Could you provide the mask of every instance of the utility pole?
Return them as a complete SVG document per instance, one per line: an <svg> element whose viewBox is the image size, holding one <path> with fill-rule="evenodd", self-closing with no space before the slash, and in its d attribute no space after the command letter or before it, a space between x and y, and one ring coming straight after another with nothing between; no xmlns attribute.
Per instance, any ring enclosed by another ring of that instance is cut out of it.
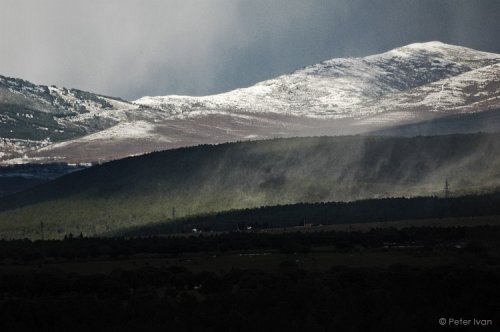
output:
<svg viewBox="0 0 500 332"><path fill-rule="evenodd" d="M450 197L449 196L450 191L449 188L449 183L447 179L445 179L444 192L445 199L446 198Z"/></svg>
<svg viewBox="0 0 500 332"><path fill-rule="evenodd" d="M176 214L175 207L172 207L172 218L173 228L173 232L174 234L177 233L177 228L175 222Z"/></svg>
<svg viewBox="0 0 500 332"><path fill-rule="evenodd" d="M45 252L44 233L44 223L42 222L40 223L41 239L41 245L42 257L45 262L46 253Z"/></svg>

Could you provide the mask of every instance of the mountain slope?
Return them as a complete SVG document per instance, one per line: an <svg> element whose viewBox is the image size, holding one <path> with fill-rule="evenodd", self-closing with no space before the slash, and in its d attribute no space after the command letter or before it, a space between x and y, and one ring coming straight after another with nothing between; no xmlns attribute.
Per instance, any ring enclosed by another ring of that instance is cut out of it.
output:
<svg viewBox="0 0 500 332"><path fill-rule="evenodd" d="M178 217L208 212L302 202L345 201L366 198L441 194L446 178L453 194L460 194L492 191L500 187L500 134L470 134L411 138L350 136L282 139L203 146L165 151L111 162L67 175L27 191L2 198L0 204L0 233L5 237L34 236L43 221L50 236L60 237L67 233L101 234L110 230L169 219L174 206Z"/></svg>
<svg viewBox="0 0 500 332"><path fill-rule="evenodd" d="M381 125L400 124L404 121L409 122L417 122L426 115L432 118L440 118L452 115L463 114L469 114L493 110L500 108L500 64L493 64L452 77L433 82L416 88L389 95L360 105L364 113L369 115L361 118L357 125L376 124Z"/></svg>
<svg viewBox="0 0 500 332"><path fill-rule="evenodd" d="M495 120L497 111L500 107L500 55L435 42L408 45L381 54L360 58L333 59L246 88L206 97L173 96L157 97L144 97L132 103L74 90L34 85L24 81L4 78L0 79L0 161L12 164L30 162L63 162L76 163L100 162L148 152L200 144L282 137L324 135L341 135L384 131L390 133L390 128L416 124L410 134L419 135L418 124L436 121L449 125L441 131L435 126L426 126L428 134L471 132L467 127L445 119L462 114L466 115L461 121L477 119L467 115L487 111L480 122L472 122L470 128L481 129L482 123L490 123L486 131L500 130ZM484 120L489 115L494 121Z"/></svg>
<svg viewBox="0 0 500 332"><path fill-rule="evenodd" d="M0 160L21 154L34 148L38 148L49 145L54 142L80 137L112 126L124 120L124 110L137 110L138 106L122 100L98 95L74 89L61 88L50 86L36 85L23 80L0 76L0 131L1 135L0 146Z"/></svg>

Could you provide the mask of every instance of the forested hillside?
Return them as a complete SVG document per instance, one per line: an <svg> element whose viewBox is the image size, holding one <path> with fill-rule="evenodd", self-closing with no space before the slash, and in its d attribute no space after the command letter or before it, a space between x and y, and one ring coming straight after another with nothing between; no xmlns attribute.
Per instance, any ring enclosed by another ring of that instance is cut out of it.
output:
<svg viewBox="0 0 500 332"><path fill-rule="evenodd" d="M442 195L445 182L449 182L449 195L457 195L495 191L500 184L500 134L468 134L462 135L404 138L351 136L280 139L193 147L154 153L112 162L67 175L48 183L21 193L2 198L0 202L0 229L3 237L24 237L38 231L40 222L44 222L47 234L52 237L62 237L69 232L88 235L106 233L116 229L172 219L173 208L177 217L181 217L219 211L306 202L348 201L371 198L429 195Z"/></svg>

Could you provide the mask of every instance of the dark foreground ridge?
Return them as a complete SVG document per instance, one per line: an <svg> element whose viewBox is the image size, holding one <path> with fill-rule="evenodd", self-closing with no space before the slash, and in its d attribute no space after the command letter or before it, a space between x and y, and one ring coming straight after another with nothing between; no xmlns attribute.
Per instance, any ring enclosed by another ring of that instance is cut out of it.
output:
<svg viewBox="0 0 500 332"><path fill-rule="evenodd" d="M462 317L484 319L480 331L495 331L500 317L497 310L500 293L497 286L500 281L500 269L484 271L467 268L441 267L428 269L394 266L388 269L368 268L357 269L341 267L321 272L293 271L286 273L236 270L219 275L212 273L194 273L180 267L144 268L133 271L117 271L109 275L77 276L65 274L45 274L33 276L2 276L2 292L9 295L0 302L0 325L3 331L211 331L348 331L442 331L439 318Z"/></svg>
<svg viewBox="0 0 500 332"><path fill-rule="evenodd" d="M500 321L498 306L500 274L499 226L478 227L379 229L366 232L325 232L272 234L250 233L229 233L210 236L162 237L125 239L69 237L61 241L0 241L0 330L5 331L319 331L441 331L440 318L485 319L481 330L494 331Z"/></svg>

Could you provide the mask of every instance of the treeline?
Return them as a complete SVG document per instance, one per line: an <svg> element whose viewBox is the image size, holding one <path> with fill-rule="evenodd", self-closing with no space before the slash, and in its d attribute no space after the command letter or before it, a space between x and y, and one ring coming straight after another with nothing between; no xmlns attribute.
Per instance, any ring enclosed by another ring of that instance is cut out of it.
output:
<svg viewBox="0 0 500 332"><path fill-rule="evenodd" d="M450 267L422 269L398 265L387 269L335 267L321 272L309 272L304 270L284 268L275 273L253 270L235 270L221 274L205 272L193 273L182 267L174 266L159 268L148 267L130 271L116 270L108 275L100 274L84 276L53 271L35 274L14 274L0 273L0 330L5 331L260 331L441 331L440 318L474 318L491 320L491 325L477 327L482 331L497 330L500 317L498 309L500 270L496 268L486 270Z"/></svg>
<svg viewBox="0 0 500 332"><path fill-rule="evenodd" d="M75 237L71 235L64 240L33 241L27 240L0 241L0 261L8 259L21 262L26 261L34 261L49 257L59 259L83 259L99 257L112 257L129 256L139 254L162 254L173 255L186 253L207 252L220 252L250 250L273 250L285 253L306 253L316 247L328 247L333 251L345 252L357 248L380 248L389 246L408 245L432 248L436 246L452 246L456 244L468 245L469 249L480 250L489 248L479 247L477 242L492 243L492 239L500 239L500 226L478 226L474 227L415 227L399 229L391 228L372 229L366 232L357 231L347 232L315 232L269 233L235 232L216 234L185 236L118 238L93 238Z"/></svg>
<svg viewBox="0 0 500 332"><path fill-rule="evenodd" d="M492 215L500 215L500 193L480 195L472 195L448 198L430 197L372 199L351 202L305 203L238 210L209 214L181 219L176 222L166 222L127 229L113 233L115 235L138 236L164 234L179 232L190 232L194 229L206 231L225 231L244 230L250 227L254 229L261 229L282 227L303 226L304 224L321 225L345 224L407 220L458 217L468 217Z"/></svg>

